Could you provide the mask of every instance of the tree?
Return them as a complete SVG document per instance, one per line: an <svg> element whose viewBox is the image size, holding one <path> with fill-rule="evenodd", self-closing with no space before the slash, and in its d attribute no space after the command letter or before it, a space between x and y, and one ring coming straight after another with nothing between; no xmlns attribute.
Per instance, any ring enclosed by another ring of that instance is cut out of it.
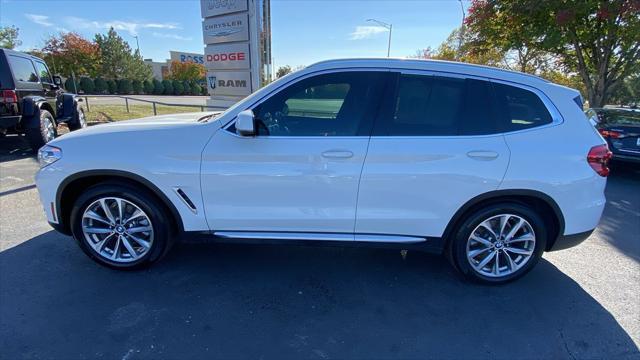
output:
<svg viewBox="0 0 640 360"><path fill-rule="evenodd" d="M152 78L152 71L149 65L145 64L138 51L133 52L128 44L117 33L112 27L106 35L96 34L95 41L100 49L101 67L101 74L106 77L117 79L124 78L140 80L146 80Z"/></svg>
<svg viewBox="0 0 640 360"><path fill-rule="evenodd" d="M82 77L81 79L80 77L80 84L79 82L80 88L86 94L93 94L95 90L95 86L94 81L90 78L86 77Z"/></svg>
<svg viewBox="0 0 640 360"><path fill-rule="evenodd" d="M143 90L143 83L139 80L134 80L132 81L132 85L133 93L136 94L141 94Z"/></svg>
<svg viewBox="0 0 640 360"><path fill-rule="evenodd" d="M48 38L40 52L45 61L53 67L55 72L65 76L70 76L74 75L79 76L83 75L87 76L94 77L98 74L100 57L99 48L97 44L86 39L76 33L71 32L67 33L61 33L57 36L52 36Z"/></svg>
<svg viewBox="0 0 640 360"><path fill-rule="evenodd" d="M103 78L99 77L97 78L96 78L94 82L95 88L95 92L98 94L103 94L108 91L108 87L107 83Z"/></svg>
<svg viewBox="0 0 640 360"><path fill-rule="evenodd" d="M163 89L164 89L163 94L168 95L173 95L174 90L173 87L172 81L166 79L162 81Z"/></svg>
<svg viewBox="0 0 640 360"><path fill-rule="evenodd" d="M292 72L292 70L291 66L287 65L277 68L279 69L276 72L276 77L279 78L284 76Z"/></svg>
<svg viewBox="0 0 640 360"><path fill-rule="evenodd" d="M110 79L106 81L107 85L107 89L109 94L115 94L117 91L117 84L114 79Z"/></svg>
<svg viewBox="0 0 640 360"><path fill-rule="evenodd" d="M174 95L181 95L183 94L185 89L184 88L182 81L174 80L172 82L173 91Z"/></svg>
<svg viewBox="0 0 640 360"><path fill-rule="evenodd" d="M18 39L19 33L19 28L12 26L5 27L0 27L0 48L14 49L23 43Z"/></svg>
<svg viewBox="0 0 640 360"><path fill-rule="evenodd" d="M201 93L201 88L196 81L192 81L190 84L191 94L194 95L200 95Z"/></svg>
<svg viewBox="0 0 640 360"><path fill-rule="evenodd" d="M616 104L625 105L632 105L637 107L640 106L640 73L636 73L626 79L622 85L612 94L612 102Z"/></svg>
<svg viewBox="0 0 640 360"><path fill-rule="evenodd" d="M578 73L584 84L590 105L597 108L606 104L609 98L622 84L627 77L640 69L640 0L568 0L564 1L546 0L473 0L465 24L472 34L474 43L481 49L496 47L503 51L511 51L522 49L545 52L557 57L565 67Z"/></svg>
<svg viewBox="0 0 640 360"><path fill-rule="evenodd" d="M148 80L145 80L143 83L143 89L145 94L152 94L154 90L154 86L152 81Z"/></svg>
<svg viewBox="0 0 640 360"><path fill-rule="evenodd" d="M186 81L199 80L204 78L206 74L206 70L204 65L191 62L186 62L182 63L178 61L172 61L170 65L169 79L174 80Z"/></svg>
<svg viewBox="0 0 640 360"><path fill-rule="evenodd" d="M133 90L132 84L131 80L127 79L121 79L117 81L118 87L118 93L121 94L131 94Z"/></svg>
<svg viewBox="0 0 640 360"><path fill-rule="evenodd" d="M163 82L160 81L156 79L153 79L153 84L154 88L153 90L153 94L158 95L160 95L164 93L164 87Z"/></svg>
<svg viewBox="0 0 640 360"><path fill-rule="evenodd" d="M506 67L504 52L494 49L490 51L478 51L472 42L469 33L462 27L453 30L444 42L435 50L429 48L418 50L415 57L420 58L443 60L455 61L501 67Z"/></svg>

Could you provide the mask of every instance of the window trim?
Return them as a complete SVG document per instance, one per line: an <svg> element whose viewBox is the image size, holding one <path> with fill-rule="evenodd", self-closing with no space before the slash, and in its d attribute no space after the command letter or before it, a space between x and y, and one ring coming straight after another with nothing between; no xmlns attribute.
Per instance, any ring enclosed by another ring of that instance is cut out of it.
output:
<svg viewBox="0 0 640 360"><path fill-rule="evenodd" d="M309 78L322 75L346 72L378 72L387 74L391 72L391 69L383 67L359 67L357 68L347 68L329 69L312 72L295 78L275 89L261 98L250 104L243 110L253 110L261 104L279 93L285 89ZM341 136L260 136L261 139L319 139L359 139L371 137L371 133L368 135ZM237 114L227 123L220 127L226 133L239 138L253 138L257 136L250 137L237 135L234 131L230 131L229 128L233 126L237 117ZM375 118L372 127L372 131L375 126Z"/></svg>
<svg viewBox="0 0 640 360"><path fill-rule="evenodd" d="M463 135L381 135L376 133L376 129L379 129L378 121L385 121L378 116L374 125L374 131L371 137L390 139L400 139L433 138L442 139L481 138L485 138L515 134L552 127L562 124L564 120L559 111L550 99L540 90L534 87L527 85L510 81L480 76L449 72L430 70L406 69L388 68L389 72L393 74L397 74L397 79L402 75L415 75L439 77L448 77L462 79L472 79L486 81L492 84L497 83L516 87L533 92L541 101L551 116L553 122L525 129L508 131L499 131L493 134ZM398 83L394 84L393 97L397 97ZM493 88L491 96L494 103L497 101ZM388 109L383 110L388 112Z"/></svg>

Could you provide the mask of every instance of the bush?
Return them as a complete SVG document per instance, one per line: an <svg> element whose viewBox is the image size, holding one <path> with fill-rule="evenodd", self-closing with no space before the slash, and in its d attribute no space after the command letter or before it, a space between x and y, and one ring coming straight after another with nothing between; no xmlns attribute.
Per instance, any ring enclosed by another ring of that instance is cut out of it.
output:
<svg viewBox="0 0 640 360"><path fill-rule="evenodd" d="M183 94L186 95L192 95L191 88L189 81L186 80L182 82L183 90L184 88Z"/></svg>
<svg viewBox="0 0 640 360"><path fill-rule="evenodd" d="M118 81L118 93L121 94L131 94L133 90L132 84L131 80L127 79L122 79Z"/></svg>
<svg viewBox="0 0 640 360"><path fill-rule="evenodd" d="M115 81L111 79L109 80L107 80L107 90L109 94L115 94L117 91L117 85Z"/></svg>
<svg viewBox="0 0 640 360"><path fill-rule="evenodd" d="M156 79L154 79L153 82L154 89L153 90L153 94L158 95L160 95L164 93L164 86L162 82Z"/></svg>
<svg viewBox="0 0 640 360"><path fill-rule="evenodd" d="M77 93L80 89L78 82L72 77L68 77L70 78L67 78L64 84L64 88L68 91L70 92ZM75 81L75 85L74 83Z"/></svg>
<svg viewBox="0 0 640 360"><path fill-rule="evenodd" d="M191 94L194 95L200 95L201 93L201 87L194 81L193 80L190 84Z"/></svg>
<svg viewBox="0 0 640 360"><path fill-rule="evenodd" d="M143 83L143 89L145 94L152 94L154 91L154 86L152 82L148 80L145 80Z"/></svg>
<svg viewBox="0 0 640 360"><path fill-rule="evenodd" d="M205 84L205 86L200 86L201 95L205 95L204 96L208 95L208 88Z"/></svg>
<svg viewBox="0 0 640 360"><path fill-rule="evenodd" d="M164 89L163 94L168 95L173 95L174 91L173 87L172 82L171 80L163 80L162 83L164 87Z"/></svg>
<svg viewBox="0 0 640 360"><path fill-rule="evenodd" d="M94 81L90 78L86 77L82 77L80 80L79 85L80 89L86 94L92 94L95 92L95 88Z"/></svg>
<svg viewBox="0 0 640 360"><path fill-rule="evenodd" d="M103 78L99 77L95 79L94 84L94 89L95 93L99 94L103 94L108 91L108 87L107 83Z"/></svg>
<svg viewBox="0 0 640 360"><path fill-rule="evenodd" d="M172 81L173 91L174 95L183 95L185 89L181 81L175 80Z"/></svg>
<svg viewBox="0 0 640 360"><path fill-rule="evenodd" d="M132 83L133 94L141 94L143 90L143 86L141 81L139 80L133 80Z"/></svg>

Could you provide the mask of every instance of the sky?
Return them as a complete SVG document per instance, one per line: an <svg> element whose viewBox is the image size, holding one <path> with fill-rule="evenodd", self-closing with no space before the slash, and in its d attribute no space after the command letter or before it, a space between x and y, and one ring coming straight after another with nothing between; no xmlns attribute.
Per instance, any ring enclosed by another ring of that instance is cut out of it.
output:
<svg viewBox="0 0 640 360"><path fill-rule="evenodd" d="M289 65L295 67L331 58L386 56L388 33L386 29L366 20L371 18L393 24L391 51L391 57L403 57L415 55L416 51L428 47L436 48L462 21L460 3L456 0L393 1L287 0L271 0L272 56L275 66ZM159 62L168 59L170 50L199 53L204 53L199 0L74 0L0 0L0 26L16 25L20 30L20 39L23 43L19 50L28 50L41 47L49 36L62 32L73 31L91 39L98 32L105 33L111 25L135 50L137 35L142 56ZM468 8L469 2L464 0L463 7Z"/></svg>

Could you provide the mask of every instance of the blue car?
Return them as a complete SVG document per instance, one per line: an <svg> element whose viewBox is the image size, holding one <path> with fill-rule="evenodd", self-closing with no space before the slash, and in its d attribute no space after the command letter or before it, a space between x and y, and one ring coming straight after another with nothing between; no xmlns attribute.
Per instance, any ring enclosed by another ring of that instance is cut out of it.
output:
<svg viewBox="0 0 640 360"><path fill-rule="evenodd" d="M640 110L636 109L620 108L593 108L585 111L587 117L605 139L607 142L610 150L613 154L613 159L623 161L640 163Z"/></svg>

